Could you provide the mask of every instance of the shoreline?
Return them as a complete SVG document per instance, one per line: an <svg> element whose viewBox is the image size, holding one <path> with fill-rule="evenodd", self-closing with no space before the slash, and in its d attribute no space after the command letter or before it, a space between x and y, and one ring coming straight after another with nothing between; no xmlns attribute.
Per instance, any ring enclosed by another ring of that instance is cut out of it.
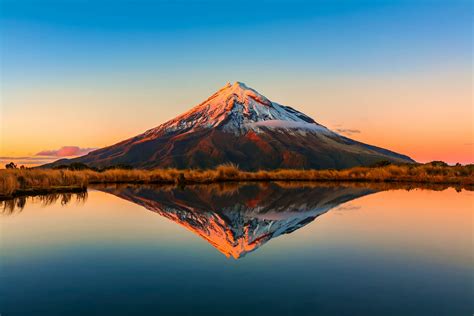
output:
<svg viewBox="0 0 474 316"><path fill-rule="evenodd" d="M461 190L474 191L474 184L463 184L450 182L448 183L441 183L405 181L386 181L348 180L306 180L290 179L284 180L280 179L276 180L271 180L255 179L253 180L229 180L209 182L187 182L180 184L173 182L156 182L134 181L96 182L92 182L87 186L83 187L75 186L68 186L45 188L35 188L21 189L16 191L10 195L0 195L0 201L6 201L17 198L41 196L53 194L87 193L89 189L95 189L99 186L122 185L145 185L165 187L182 187L183 189L187 186L193 187L201 185L203 186L220 185L240 185L247 184L270 183L296 185L304 186L311 185L332 186L336 185L345 186L352 186L372 188L384 187L384 190L395 190L399 189L404 190L420 189L437 190L443 190L449 188L453 188L460 191Z"/></svg>
<svg viewBox="0 0 474 316"><path fill-rule="evenodd" d="M430 164L422 165L392 165L380 167L358 167L340 170L304 170L286 169L270 171L243 171L232 165L224 165L208 170L191 170L165 169L147 170L111 169L106 171L80 170L24 169L0 170L0 200L5 200L20 196L42 195L44 194L86 192L89 185L100 184L157 184L182 186L202 184L206 185L223 183L264 182L341 183L364 183L397 184L418 186L443 185L474 190L474 166L442 166Z"/></svg>

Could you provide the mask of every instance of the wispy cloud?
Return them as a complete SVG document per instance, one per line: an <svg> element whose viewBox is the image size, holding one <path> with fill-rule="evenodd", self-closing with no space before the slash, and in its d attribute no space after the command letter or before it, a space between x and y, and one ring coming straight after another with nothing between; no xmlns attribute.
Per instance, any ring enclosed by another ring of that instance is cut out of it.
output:
<svg viewBox="0 0 474 316"><path fill-rule="evenodd" d="M360 205L356 205L349 203L350 204L345 204L335 208L331 211L338 215L342 215L348 211L353 211L360 210L362 207Z"/></svg>
<svg viewBox="0 0 474 316"><path fill-rule="evenodd" d="M356 210L361 209L361 206L360 205L346 204L347 205L343 205L336 208L336 210L342 210L340 211L345 210L343 211L352 210Z"/></svg>
<svg viewBox="0 0 474 316"><path fill-rule="evenodd" d="M335 131L342 134L349 135L361 133L361 131L357 129L340 128L336 128Z"/></svg>
<svg viewBox="0 0 474 316"><path fill-rule="evenodd" d="M0 160L24 160L35 161L39 161L48 160L52 158L44 157L39 157L21 156L0 156Z"/></svg>
<svg viewBox="0 0 474 316"><path fill-rule="evenodd" d="M55 150L44 150L35 154L37 155L34 156L38 156L57 157L64 157L79 156L84 155L96 149L97 148L83 148L76 146L64 146L60 148Z"/></svg>

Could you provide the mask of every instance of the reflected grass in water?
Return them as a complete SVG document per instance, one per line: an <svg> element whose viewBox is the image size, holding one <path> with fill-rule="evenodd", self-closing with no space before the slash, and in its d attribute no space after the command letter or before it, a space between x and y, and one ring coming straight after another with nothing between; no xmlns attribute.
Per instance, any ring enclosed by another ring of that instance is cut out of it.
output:
<svg viewBox="0 0 474 316"><path fill-rule="evenodd" d="M58 202L64 206L74 202L78 205L85 204L87 200L88 195L86 191L85 192L69 193L56 193L43 195L27 196L21 196L8 200L0 201L0 213L3 215L11 215L15 213L20 212L24 209L27 203L38 204L45 207L55 204Z"/></svg>
<svg viewBox="0 0 474 316"><path fill-rule="evenodd" d="M178 189L184 190L186 188L202 191L215 196L231 196L237 194L242 187L250 185L254 185L260 188L264 188L273 183L284 189L335 187L367 188L377 191L400 190L404 190L408 191L416 189L438 191L442 191L453 187L457 192L461 192L462 190L473 191L473 187L460 184L412 183L374 182L348 182L326 181L322 182L302 181L280 181L258 182L243 182L222 182L206 184L192 184L184 186L178 186L174 184L136 184L114 183L94 184L89 188L100 190L108 190L112 189L119 190L126 188L147 188L153 190L172 191ZM17 212L21 212L27 203L38 203L45 207L51 205L60 201L61 205L67 205L73 200L79 204L85 203L87 199L87 191L79 192L55 193L28 195L24 195L4 200L0 200L0 214L7 215Z"/></svg>

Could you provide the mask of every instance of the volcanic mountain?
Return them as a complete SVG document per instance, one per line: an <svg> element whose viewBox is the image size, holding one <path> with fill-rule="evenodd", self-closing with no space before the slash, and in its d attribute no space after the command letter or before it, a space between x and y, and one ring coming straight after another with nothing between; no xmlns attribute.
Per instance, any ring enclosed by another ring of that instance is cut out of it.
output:
<svg viewBox="0 0 474 316"><path fill-rule="evenodd" d="M319 169L332 168L339 169L363 165L368 165L384 160L397 163L414 162L411 158L391 151L359 142L343 136L314 121L313 119L291 107L282 105L272 101L239 81L225 86L207 99L187 112L144 133L111 146L96 150L84 156L68 160L64 159L46 166L48 167L76 162L84 163L92 167L105 167L115 165L128 165L132 167L148 169L160 167L193 168L211 168L223 163L232 162L247 170L286 168L310 168Z"/></svg>

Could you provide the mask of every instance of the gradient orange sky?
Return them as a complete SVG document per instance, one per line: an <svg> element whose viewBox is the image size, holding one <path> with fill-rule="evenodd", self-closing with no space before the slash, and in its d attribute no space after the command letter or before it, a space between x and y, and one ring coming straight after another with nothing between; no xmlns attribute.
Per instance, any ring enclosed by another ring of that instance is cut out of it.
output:
<svg viewBox="0 0 474 316"><path fill-rule="evenodd" d="M40 8L31 1L23 1L21 8L7 0L1 18L2 79L0 117L0 161L13 160L68 146L95 148L110 145L154 127L200 103L227 82L241 81L276 102L294 107L330 128L354 139L403 153L420 162L435 161L473 163L473 118L472 54L469 3L461 0L448 4L420 1L366 5L331 5L325 2L302 3L303 8L291 9L282 1L269 8L257 3L249 17L237 19L214 18L228 9L225 5L197 20L192 10L209 10L209 5L188 8L168 4L166 21L156 22L154 14L162 15L162 2L141 9L131 8L123 1L108 10L131 13L127 20L100 19L99 12L106 2L99 2L96 16L78 3L76 8L62 7L54 0ZM264 11L267 15L255 21L254 16ZM245 8L237 8L236 14L246 12Z"/></svg>

